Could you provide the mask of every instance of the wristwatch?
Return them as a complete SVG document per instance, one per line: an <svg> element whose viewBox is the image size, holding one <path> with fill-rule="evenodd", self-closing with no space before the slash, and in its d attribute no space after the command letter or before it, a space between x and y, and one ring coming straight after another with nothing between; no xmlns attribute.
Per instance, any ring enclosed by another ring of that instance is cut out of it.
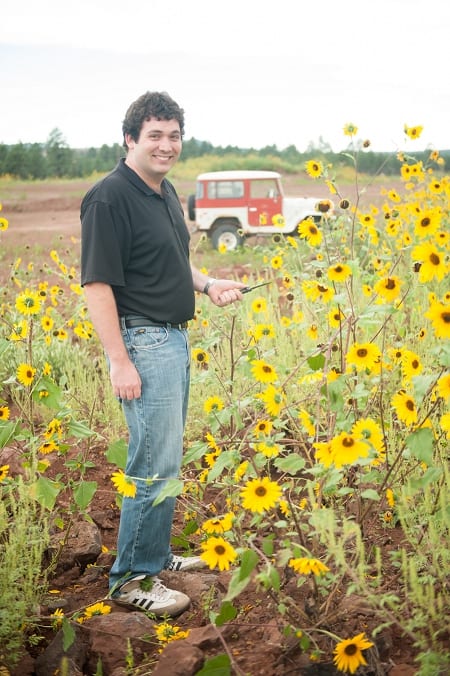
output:
<svg viewBox="0 0 450 676"><path fill-rule="evenodd" d="M205 285L203 289L203 293L207 295L211 286L217 281L215 278L210 278Z"/></svg>

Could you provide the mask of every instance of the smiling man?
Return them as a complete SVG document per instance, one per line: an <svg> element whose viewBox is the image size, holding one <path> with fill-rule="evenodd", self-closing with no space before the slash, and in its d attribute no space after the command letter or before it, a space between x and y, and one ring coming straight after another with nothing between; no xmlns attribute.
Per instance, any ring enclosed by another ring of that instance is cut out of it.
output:
<svg viewBox="0 0 450 676"><path fill-rule="evenodd" d="M167 93L147 92L132 103L126 114L122 129L126 154L114 170L89 190L81 204L82 244L82 282L90 315L108 360L113 391L122 404L129 432L129 440L126 473L136 484L136 496L123 498L117 546L117 556L110 572L110 597L121 603L160 615L176 616L188 608L191 600L184 593L166 588L157 576L162 570L185 571L204 566L202 558L174 556L169 547L175 500L169 497L157 505L153 504L168 480L177 477L181 464L184 432L189 390L190 354L187 326L195 311L195 291L204 291L215 305L224 306L242 298L241 290L245 285L236 281L211 279L192 265L189 259L189 235L180 201L174 188L165 176L181 155L185 113Z"/></svg>

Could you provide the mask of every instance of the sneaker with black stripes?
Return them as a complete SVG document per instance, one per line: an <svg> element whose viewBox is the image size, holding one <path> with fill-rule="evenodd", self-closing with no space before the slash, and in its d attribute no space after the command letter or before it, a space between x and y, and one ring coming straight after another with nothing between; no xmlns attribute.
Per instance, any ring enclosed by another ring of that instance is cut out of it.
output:
<svg viewBox="0 0 450 676"><path fill-rule="evenodd" d="M144 575L140 575L127 582L121 586L117 594L112 597L114 601L122 605L134 607L153 614L158 617L165 616L175 617L183 612L189 607L191 602L189 597L185 593L170 589L164 586L159 578Z"/></svg>
<svg viewBox="0 0 450 676"><path fill-rule="evenodd" d="M206 567L206 562L197 556L187 556L185 557L176 555L172 555L172 558L168 564L166 565L165 570L177 572L182 572L192 570L198 570L202 568Z"/></svg>

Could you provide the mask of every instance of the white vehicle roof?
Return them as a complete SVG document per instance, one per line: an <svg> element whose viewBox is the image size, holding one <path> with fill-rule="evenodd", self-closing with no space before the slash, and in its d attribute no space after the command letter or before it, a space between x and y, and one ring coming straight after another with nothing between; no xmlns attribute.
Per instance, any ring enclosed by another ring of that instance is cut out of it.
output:
<svg viewBox="0 0 450 676"><path fill-rule="evenodd" d="M241 170L228 170L226 171L209 172L198 175L197 180L239 180L258 179L279 178L282 176L278 173L273 171Z"/></svg>

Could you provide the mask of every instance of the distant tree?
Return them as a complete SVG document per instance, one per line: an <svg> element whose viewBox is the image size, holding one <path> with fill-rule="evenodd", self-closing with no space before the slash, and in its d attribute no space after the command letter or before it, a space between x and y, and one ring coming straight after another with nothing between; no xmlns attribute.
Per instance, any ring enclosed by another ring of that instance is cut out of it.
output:
<svg viewBox="0 0 450 676"><path fill-rule="evenodd" d="M62 133L58 128L54 128L50 133L50 134L45 145L47 160L48 172L49 175L57 177L67 177L72 175L73 150L70 149Z"/></svg>

